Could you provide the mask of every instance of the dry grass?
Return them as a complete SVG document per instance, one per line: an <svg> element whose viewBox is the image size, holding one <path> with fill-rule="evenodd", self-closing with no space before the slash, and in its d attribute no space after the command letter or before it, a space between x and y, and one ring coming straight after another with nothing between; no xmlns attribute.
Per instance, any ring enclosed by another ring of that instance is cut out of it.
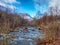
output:
<svg viewBox="0 0 60 45"><path fill-rule="evenodd" d="M56 40L58 41L57 39L60 37L59 33L60 35L60 22L58 21L54 21L50 23L47 25L45 25L43 26L48 28L44 28L44 30L46 33L46 38L44 39L37 40L37 45L41 45L41 43L44 45L46 44L49 45L49 44L54 45L57 43ZM59 42L60 42L60 41L59 41Z"/></svg>

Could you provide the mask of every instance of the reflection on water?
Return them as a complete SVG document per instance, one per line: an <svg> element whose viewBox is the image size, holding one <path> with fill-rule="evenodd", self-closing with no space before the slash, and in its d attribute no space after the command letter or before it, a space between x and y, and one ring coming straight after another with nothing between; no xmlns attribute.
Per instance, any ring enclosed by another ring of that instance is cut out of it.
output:
<svg viewBox="0 0 60 45"><path fill-rule="evenodd" d="M3 45L36 45L36 40L39 38L41 38L42 32L41 30L38 30L38 28L33 27L29 27L26 29L20 28L18 32L10 32L10 34L8 35L3 34L5 35L1 38L0 39L0 44Z"/></svg>

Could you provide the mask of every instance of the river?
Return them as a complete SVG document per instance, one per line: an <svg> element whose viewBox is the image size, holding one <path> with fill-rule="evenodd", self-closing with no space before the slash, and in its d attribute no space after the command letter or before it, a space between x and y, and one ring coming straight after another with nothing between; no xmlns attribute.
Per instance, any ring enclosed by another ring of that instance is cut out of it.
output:
<svg viewBox="0 0 60 45"><path fill-rule="evenodd" d="M43 37L41 36L45 34L42 33L42 30L37 29L39 28L33 27L28 27L27 29L19 28L20 29L16 32L10 32L10 35L14 37L10 43L10 45L36 45L36 40Z"/></svg>

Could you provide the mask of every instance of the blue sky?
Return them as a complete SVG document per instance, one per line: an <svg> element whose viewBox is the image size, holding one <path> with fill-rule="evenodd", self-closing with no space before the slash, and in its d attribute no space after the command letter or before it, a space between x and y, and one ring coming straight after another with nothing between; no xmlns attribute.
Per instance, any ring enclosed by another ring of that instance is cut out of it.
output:
<svg viewBox="0 0 60 45"><path fill-rule="evenodd" d="M43 14L43 13L47 11L48 11L49 7L56 7L54 6L59 5L60 8L60 0L0 0L0 5L6 7L13 9L12 10L16 9L16 12L21 13L27 13L31 15L33 17L36 15L37 11L41 11L39 12Z"/></svg>
<svg viewBox="0 0 60 45"><path fill-rule="evenodd" d="M21 3L20 6L17 7L20 7L20 12L18 9L19 12L26 13L30 14L32 17L36 15L37 11L41 11L39 12L43 13L47 10L48 6L48 2L47 4L48 0L42 0L44 1L38 0L16 0Z"/></svg>
<svg viewBox="0 0 60 45"><path fill-rule="evenodd" d="M36 9L35 9L33 0L19 0L17 1L21 2L20 6L17 7L20 7L20 12L18 9L19 12L31 14L29 15L34 16L36 12Z"/></svg>

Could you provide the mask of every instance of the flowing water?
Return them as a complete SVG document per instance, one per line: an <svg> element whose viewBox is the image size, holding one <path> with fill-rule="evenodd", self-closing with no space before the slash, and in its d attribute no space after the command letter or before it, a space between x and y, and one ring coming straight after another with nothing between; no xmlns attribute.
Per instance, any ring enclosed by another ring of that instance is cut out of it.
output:
<svg viewBox="0 0 60 45"><path fill-rule="evenodd" d="M10 45L36 45L36 41L38 38L42 38L41 34L42 35L43 34L41 29L40 31L38 28L34 27L29 27L26 29L21 28L16 32L10 32L10 35L15 37L11 39L13 41L10 41Z"/></svg>

